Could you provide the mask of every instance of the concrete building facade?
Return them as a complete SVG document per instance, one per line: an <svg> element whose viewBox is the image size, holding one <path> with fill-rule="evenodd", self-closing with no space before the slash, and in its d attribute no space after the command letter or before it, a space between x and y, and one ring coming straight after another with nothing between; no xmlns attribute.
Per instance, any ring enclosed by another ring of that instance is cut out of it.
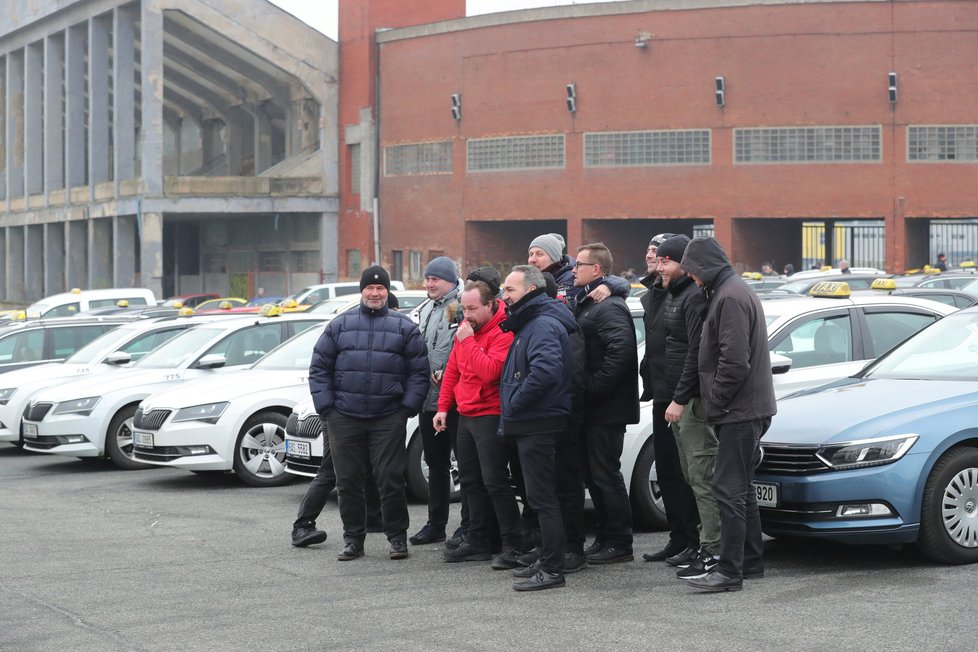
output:
<svg viewBox="0 0 978 652"><path fill-rule="evenodd" d="M831 242L836 225L879 225L862 239L878 238L879 260L894 273L929 261L936 225L959 222L978 230L978 113L978 3L969 1L856 0L647 0L529 10L465 18L462 3L443 3L438 21L406 27L387 1L341 2L340 48L348 47L343 23L368 13L376 30L373 54L343 64L344 91L351 76L380 80L375 95L362 94L356 107L376 119L377 231L362 214L341 214L341 270L350 267L350 252L365 258L377 251L396 279L418 280L428 258L446 252L467 268L488 262L503 265L524 261L531 237L551 230L565 235L571 253L582 243L603 239L616 255L616 268L644 269L643 256L650 235L662 232L713 233L741 267L757 268L763 260L801 265L804 225L821 225L826 259L840 249ZM348 142L340 147L345 171L355 148ZM343 126L354 123L352 108L340 116ZM354 195L344 183L340 202ZM364 151L356 150L363 176Z"/></svg>
<svg viewBox="0 0 978 652"><path fill-rule="evenodd" d="M338 198L337 142L338 44L265 0L0 0L0 211L0 299L29 301L74 287L144 286L163 296L204 290L242 294L264 287L266 295L283 294L306 283L337 278Z"/></svg>

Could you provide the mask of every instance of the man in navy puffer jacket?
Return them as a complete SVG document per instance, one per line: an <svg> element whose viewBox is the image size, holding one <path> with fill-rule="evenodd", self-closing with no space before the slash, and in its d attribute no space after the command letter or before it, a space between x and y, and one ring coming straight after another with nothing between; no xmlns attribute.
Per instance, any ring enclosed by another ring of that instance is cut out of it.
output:
<svg viewBox="0 0 978 652"><path fill-rule="evenodd" d="M309 375L309 383L316 410L325 424L336 473L340 513L343 522L345 547L338 557L341 562L363 556L366 515L363 468L369 462L379 487L385 533L390 543L390 557L395 560L407 557L406 533L409 523L404 483L407 460L405 444L407 418L419 412L428 390L429 368L425 343L417 326L406 315L387 309L390 275L379 265L365 269L360 282L362 301L358 309L343 313L330 322L314 349Z"/></svg>

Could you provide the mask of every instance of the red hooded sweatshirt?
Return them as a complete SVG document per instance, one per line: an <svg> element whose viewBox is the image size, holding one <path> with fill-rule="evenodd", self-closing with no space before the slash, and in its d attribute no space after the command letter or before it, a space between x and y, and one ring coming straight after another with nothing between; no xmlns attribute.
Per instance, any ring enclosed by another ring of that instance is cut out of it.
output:
<svg viewBox="0 0 978 652"><path fill-rule="evenodd" d="M455 405L460 415L467 417L500 415L499 382L503 366L514 337L513 332L503 332L498 325L507 318L503 302L497 299L495 315L469 338L455 341L442 381L438 403L438 411L447 412Z"/></svg>

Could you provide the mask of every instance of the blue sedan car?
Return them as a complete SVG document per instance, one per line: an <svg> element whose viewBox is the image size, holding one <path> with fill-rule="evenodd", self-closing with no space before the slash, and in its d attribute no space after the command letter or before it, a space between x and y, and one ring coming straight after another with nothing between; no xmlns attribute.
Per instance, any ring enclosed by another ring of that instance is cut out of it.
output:
<svg viewBox="0 0 978 652"><path fill-rule="evenodd" d="M978 308L970 308L947 316L910 338L853 377L782 399L771 427L762 440L763 460L754 477L763 530L773 536L813 537L858 544L915 543L928 557L944 563L961 564L978 562Z"/></svg>

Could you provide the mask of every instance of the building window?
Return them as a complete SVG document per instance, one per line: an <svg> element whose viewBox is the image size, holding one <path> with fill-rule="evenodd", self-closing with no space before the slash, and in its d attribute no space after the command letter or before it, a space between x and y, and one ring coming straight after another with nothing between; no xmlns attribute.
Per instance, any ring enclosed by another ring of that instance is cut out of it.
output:
<svg viewBox="0 0 978 652"><path fill-rule="evenodd" d="M413 281L421 280L422 276L422 260L421 251L413 250L409 252L409 279Z"/></svg>
<svg viewBox="0 0 978 652"><path fill-rule="evenodd" d="M908 161L925 162L978 162L978 125L919 125L917 126L908 126Z"/></svg>
<svg viewBox="0 0 978 652"><path fill-rule="evenodd" d="M452 173L452 141L437 142L402 145L394 145L385 147L385 176L393 176L435 174Z"/></svg>
<svg viewBox="0 0 978 652"><path fill-rule="evenodd" d="M748 128L734 130L735 150L735 163L826 163L877 162L881 160L881 126L834 126L822 127Z"/></svg>
<svg viewBox="0 0 978 652"><path fill-rule="evenodd" d="M319 215L313 215L293 214L291 218L293 234L293 241L304 243L318 243L320 239L319 234L321 219Z"/></svg>
<svg viewBox="0 0 978 652"><path fill-rule="evenodd" d="M292 256L293 262L292 267L292 271L299 272L317 272L320 270L319 259L319 251L314 250L308 251L298 251L292 252Z"/></svg>
<svg viewBox="0 0 978 652"><path fill-rule="evenodd" d="M263 251L259 253L259 271L266 272L277 272L284 271L284 252L278 251Z"/></svg>
<svg viewBox="0 0 978 652"><path fill-rule="evenodd" d="M352 278L359 278L362 272L361 253L359 249L347 249L347 277Z"/></svg>
<svg viewBox="0 0 978 652"><path fill-rule="evenodd" d="M707 130L671 130L667 131L643 131L586 133L584 143L584 167L612 167L668 165L708 165L711 161L711 132Z"/></svg>
<svg viewBox="0 0 978 652"><path fill-rule="evenodd" d="M355 194L361 194L361 173L360 150L360 144L349 145L351 160L351 192Z"/></svg>
<svg viewBox="0 0 978 652"><path fill-rule="evenodd" d="M403 280L403 250L392 250L391 255L391 269L390 271L392 280Z"/></svg>
<svg viewBox="0 0 978 652"><path fill-rule="evenodd" d="M467 167L470 172L488 171L563 168L565 164L565 139L563 134L552 135L473 139L467 141Z"/></svg>

